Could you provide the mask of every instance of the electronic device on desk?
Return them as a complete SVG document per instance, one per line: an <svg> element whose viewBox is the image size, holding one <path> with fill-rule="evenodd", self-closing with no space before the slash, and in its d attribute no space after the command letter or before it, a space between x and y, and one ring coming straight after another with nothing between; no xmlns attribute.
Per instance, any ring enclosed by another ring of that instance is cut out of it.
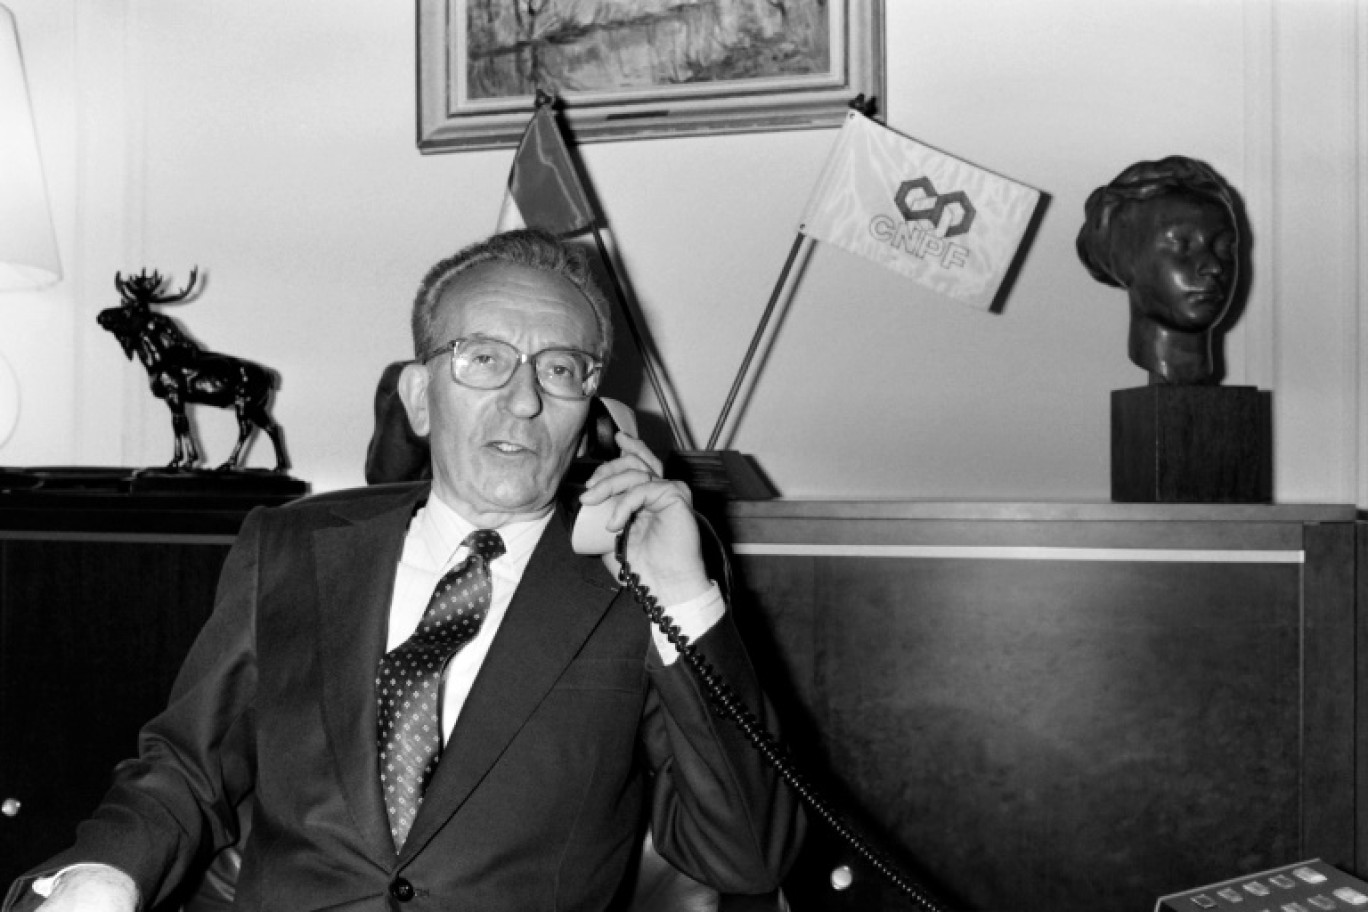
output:
<svg viewBox="0 0 1368 912"><path fill-rule="evenodd" d="M1318 859L1314 859L1212 884L1193 890L1160 898L1156 903L1155 912L1297 912L1368 909L1368 884Z"/></svg>

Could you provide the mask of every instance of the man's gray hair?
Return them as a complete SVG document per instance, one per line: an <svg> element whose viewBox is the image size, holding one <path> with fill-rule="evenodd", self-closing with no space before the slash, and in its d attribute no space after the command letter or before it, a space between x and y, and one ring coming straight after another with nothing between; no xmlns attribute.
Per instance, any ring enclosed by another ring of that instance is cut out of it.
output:
<svg viewBox="0 0 1368 912"><path fill-rule="evenodd" d="M497 234L473 244L434 265L423 279L414 302L411 319L415 353L417 357L450 340L432 338L439 304L444 293L457 277L475 267L487 263L508 263L558 275L578 289L592 309L599 333L598 351L592 352L606 363L613 343L612 319L609 304L595 277L587 254L582 248L559 239L547 232L535 229L520 229Z"/></svg>

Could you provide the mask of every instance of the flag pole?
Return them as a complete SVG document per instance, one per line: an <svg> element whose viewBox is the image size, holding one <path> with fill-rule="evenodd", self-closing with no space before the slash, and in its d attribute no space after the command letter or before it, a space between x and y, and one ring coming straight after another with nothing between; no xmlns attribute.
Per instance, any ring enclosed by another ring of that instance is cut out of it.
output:
<svg viewBox="0 0 1368 912"><path fill-rule="evenodd" d="M517 186L522 175L519 165L523 149L544 111L552 135L541 139L528 168L540 178L541 185L535 189L552 197L559 207L539 208L536 219L527 211L518 211L519 222L528 227L543 227L562 238L580 235L586 230L592 231L600 262L615 295L631 336L641 356L644 371L658 400L676 448L692 447L692 441L686 429L676 420L659 375L664 370L656 368L656 358L634 316L626 289L602 236L599 225L602 216L598 206L589 197L580 176L580 169L566 142L556 109L557 98L539 87L535 93L533 118L516 153L505 207L511 198L520 210L523 202L517 199ZM548 185L545 173L550 170L552 177ZM569 213L560 210L569 207Z"/></svg>
<svg viewBox="0 0 1368 912"><path fill-rule="evenodd" d="M741 389L751 362L756 352L783 289L787 282L788 276L806 236L800 231L796 236L788 255L745 356L740 369L706 446L707 451L714 449L729 414Z"/></svg>
<svg viewBox="0 0 1368 912"><path fill-rule="evenodd" d="M740 391L750 363L757 350L763 334L803 242L807 238L801 229L795 239L761 319L730 392L708 441L707 450L712 450L718 441L728 416ZM866 117L872 117L876 109L876 99L860 93L848 103L848 108Z"/></svg>
<svg viewBox="0 0 1368 912"><path fill-rule="evenodd" d="M676 447L682 449L692 449L692 439L676 420L655 367L653 353L636 322L624 288L604 242L599 227L596 223L591 227L601 261L614 288L628 329L642 357L644 371L660 405L663 415L669 427Z"/></svg>

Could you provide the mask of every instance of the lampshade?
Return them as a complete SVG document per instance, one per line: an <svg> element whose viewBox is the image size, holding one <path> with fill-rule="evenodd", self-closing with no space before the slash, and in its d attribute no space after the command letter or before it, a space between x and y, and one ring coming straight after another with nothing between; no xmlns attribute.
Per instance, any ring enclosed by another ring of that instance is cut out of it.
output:
<svg viewBox="0 0 1368 912"><path fill-rule="evenodd" d="M0 4L0 291L45 286L62 278L60 265L14 17L6 7Z"/></svg>

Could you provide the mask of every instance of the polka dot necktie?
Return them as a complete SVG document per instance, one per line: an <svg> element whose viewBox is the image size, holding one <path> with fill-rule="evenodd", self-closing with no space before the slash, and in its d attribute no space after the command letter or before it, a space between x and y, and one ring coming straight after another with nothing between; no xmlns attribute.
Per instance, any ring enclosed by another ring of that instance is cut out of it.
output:
<svg viewBox="0 0 1368 912"><path fill-rule="evenodd" d="M470 549L469 556L440 579L415 633L384 656L378 666L377 681L380 778L396 851L402 847L414 820L423 792L436 768L441 747L440 707L443 669L452 656L477 635L491 604L491 579L488 563L504 553L503 541L496 531L476 530L462 543Z"/></svg>

